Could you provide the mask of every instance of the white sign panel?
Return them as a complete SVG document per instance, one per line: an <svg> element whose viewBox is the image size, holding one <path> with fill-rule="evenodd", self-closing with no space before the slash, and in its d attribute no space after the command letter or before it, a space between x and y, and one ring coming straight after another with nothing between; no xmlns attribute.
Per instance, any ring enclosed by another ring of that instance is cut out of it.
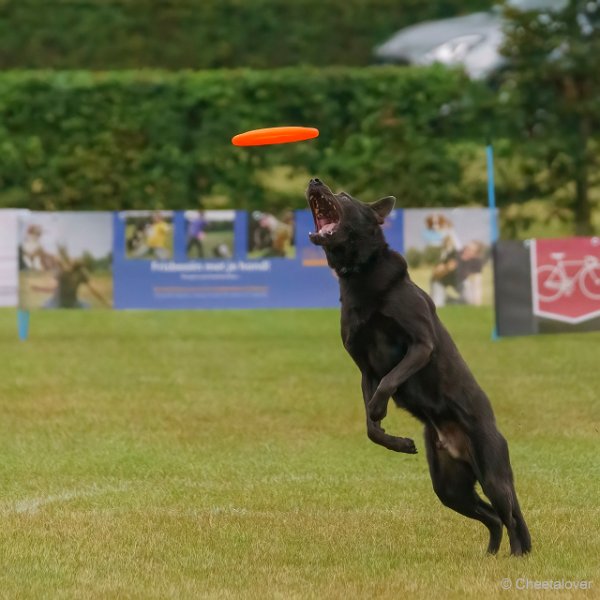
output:
<svg viewBox="0 0 600 600"><path fill-rule="evenodd" d="M19 211L15 210L0 210L0 306L7 307L15 307L18 303L18 244L17 240L18 232L18 223Z"/></svg>

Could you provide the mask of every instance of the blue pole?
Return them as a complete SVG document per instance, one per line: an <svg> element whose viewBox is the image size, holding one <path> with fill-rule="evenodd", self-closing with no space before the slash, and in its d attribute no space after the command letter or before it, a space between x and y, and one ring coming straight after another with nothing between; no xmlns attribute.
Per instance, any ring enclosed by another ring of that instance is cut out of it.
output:
<svg viewBox="0 0 600 600"><path fill-rule="evenodd" d="M19 340L23 341L27 340L29 332L29 320L30 314L28 310L18 309L17 317L18 325L18 330Z"/></svg>
<svg viewBox="0 0 600 600"><path fill-rule="evenodd" d="M496 205L494 171L494 161L493 146L489 142L486 148L487 164L488 192L488 203L490 218L490 230L492 247L495 245L499 238ZM499 339L496 325L494 324L492 335L492 340L495 341Z"/></svg>
<svg viewBox="0 0 600 600"><path fill-rule="evenodd" d="M488 192L488 204L490 213L491 241L494 245L498 240L499 237L496 210L495 186L494 175L494 159L493 148L491 144L486 147L487 159Z"/></svg>

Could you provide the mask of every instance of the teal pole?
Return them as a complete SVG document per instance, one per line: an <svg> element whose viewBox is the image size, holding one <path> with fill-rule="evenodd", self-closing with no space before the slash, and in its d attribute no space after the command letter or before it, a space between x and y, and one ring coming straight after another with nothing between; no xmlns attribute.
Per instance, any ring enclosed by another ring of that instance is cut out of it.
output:
<svg viewBox="0 0 600 600"><path fill-rule="evenodd" d="M491 239L492 247L495 245L499 238L499 233L498 229L496 205L494 170L494 159L493 146L489 142L486 148L487 164L488 192L488 203L490 218ZM492 334L492 340L495 341L499 339L496 323L494 323Z"/></svg>
<svg viewBox="0 0 600 600"><path fill-rule="evenodd" d="M18 327L18 333L20 341L24 341L28 339L29 332L29 328L30 314L28 310L18 309L17 317Z"/></svg>

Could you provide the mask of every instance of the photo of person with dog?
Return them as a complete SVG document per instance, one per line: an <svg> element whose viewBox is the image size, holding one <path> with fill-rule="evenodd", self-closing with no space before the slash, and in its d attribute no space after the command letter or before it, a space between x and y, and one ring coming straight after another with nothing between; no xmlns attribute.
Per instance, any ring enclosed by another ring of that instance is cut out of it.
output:
<svg viewBox="0 0 600 600"><path fill-rule="evenodd" d="M21 222L19 239L20 305L24 308L110 308L112 304L112 219L109 213L33 213Z"/></svg>
<svg viewBox="0 0 600 600"><path fill-rule="evenodd" d="M126 213L125 242L127 259L169 260L173 255L173 215L171 211L131 211Z"/></svg>
<svg viewBox="0 0 600 600"><path fill-rule="evenodd" d="M188 259L229 259L233 257L234 251L234 234L235 210L198 210L198 211L185 211L186 229L186 254Z"/></svg>
<svg viewBox="0 0 600 600"><path fill-rule="evenodd" d="M258 211L252 212L249 216L248 249L247 258L295 258L296 254L295 241L295 220L293 211L285 210L277 215Z"/></svg>
<svg viewBox="0 0 600 600"><path fill-rule="evenodd" d="M406 259L411 269L412 276L418 284L428 291L438 308L447 304L465 304L477 306L490 303L492 294L492 277L490 260L489 227L489 215L487 210L466 208L449 210L407 209L404 214Z"/></svg>

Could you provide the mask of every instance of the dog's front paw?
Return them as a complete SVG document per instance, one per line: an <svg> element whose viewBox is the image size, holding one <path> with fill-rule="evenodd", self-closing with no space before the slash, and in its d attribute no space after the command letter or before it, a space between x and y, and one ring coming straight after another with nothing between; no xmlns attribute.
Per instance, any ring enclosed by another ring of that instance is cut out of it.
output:
<svg viewBox="0 0 600 600"><path fill-rule="evenodd" d="M402 440L404 443L404 449L400 451L410 454L415 454L417 453L417 449L413 440L408 438L403 438Z"/></svg>
<svg viewBox="0 0 600 600"><path fill-rule="evenodd" d="M415 444L413 440L409 438L404 438L398 437L394 439L393 447L389 448L397 452L411 454L416 454L417 450Z"/></svg>
<svg viewBox="0 0 600 600"><path fill-rule="evenodd" d="M368 406L369 417L375 424L381 421L387 416L387 402L375 402L372 400Z"/></svg>

